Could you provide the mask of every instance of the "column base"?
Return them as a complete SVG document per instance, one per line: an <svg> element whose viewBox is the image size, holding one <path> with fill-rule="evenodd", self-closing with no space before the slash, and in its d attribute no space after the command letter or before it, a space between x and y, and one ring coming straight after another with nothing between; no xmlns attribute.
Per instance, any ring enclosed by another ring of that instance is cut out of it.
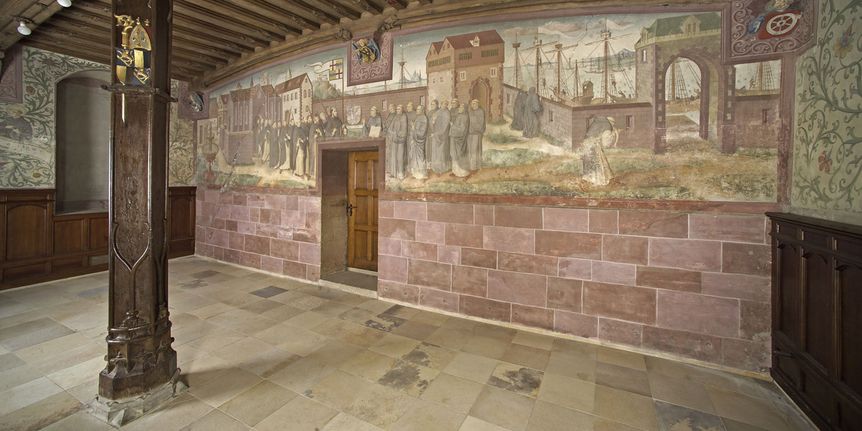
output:
<svg viewBox="0 0 862 431"><path fill-rule="evenodd" d="M181 370L177 368L174 375L170 381L143 394L138 396L120 400L110 400L97 395L95 399L88 404L88 411L97 418L115 427L119 427L135 420L161 407L183 392L188 389L188 385L179 379Z"/></svg>

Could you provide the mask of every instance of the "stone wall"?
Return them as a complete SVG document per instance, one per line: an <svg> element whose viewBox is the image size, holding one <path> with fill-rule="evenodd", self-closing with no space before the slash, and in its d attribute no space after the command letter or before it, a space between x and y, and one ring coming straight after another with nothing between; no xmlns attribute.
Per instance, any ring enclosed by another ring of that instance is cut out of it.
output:
<svg viewBox="0 0 862 431"><path fill-rule="evenodd" d="M384 201L380 203L379 296L386 298L462 314L539 328L693 358L748 370L764 370L769 366L770 250L767 241L767 222L763 216L645 210L611 210L495 205Z"/></svg>
<svg viewBox="0 0 862 431"><path fill-rule="evenodd" d="M196 254L265 271L313 281L319 280L320 271L320 223L321 201L319 196L303 196L257 192L200 190L197 194Z"/></svg>

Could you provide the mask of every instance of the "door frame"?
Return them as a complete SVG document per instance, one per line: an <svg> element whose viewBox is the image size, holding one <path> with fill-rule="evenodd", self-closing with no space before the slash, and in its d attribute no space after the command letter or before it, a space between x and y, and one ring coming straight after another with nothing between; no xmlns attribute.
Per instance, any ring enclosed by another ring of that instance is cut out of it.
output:
<svg viewBox="0 0 862 431"><path fill-rule="evenodd" d="M324 156L324 152L337 152L346 153L364 151L376 151L378 154L378 164L376 173L378 194L378 204L384 193L385 185L385 140L381 138L365 139L359 139L350 140L342 139L337 141L321 142L318 145L317 156L317 174L315 184L315 194L323 198L323 178L329 171L326 169L347 169L347 167L333 166L327 167L323 165ZM321 231L320 236L324 237L323 229L327 229L326 223L321 223ZM347 268L347 249L345 246L345 268ZM378 242L379 240L379 229L378 231ZM323 261L320 266L323 267Z"/></svg>

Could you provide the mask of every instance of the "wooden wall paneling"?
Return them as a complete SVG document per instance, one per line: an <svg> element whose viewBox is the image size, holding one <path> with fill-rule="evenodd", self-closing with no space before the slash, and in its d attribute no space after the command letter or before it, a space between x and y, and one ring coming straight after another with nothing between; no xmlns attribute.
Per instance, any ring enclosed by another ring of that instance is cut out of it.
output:
<svg viewBox="0 0 862 431"><path fill-rule="evenodd" d="M172 187L169 191L168 236L169 234L169 257L176 257L194 254L196 187Z"/></svg>
<svg viewBox="0 0 862 431"><path fill-rule="evenodd" d="M108 214L104 212L54 215L54 190L0 190L0 289L23 285L105 270L107 266L108 236ZM170 187L172 213L168 213L169 223L174 220L169 235L170 257L194 254L195 187Z"/></svg>
<svg viewBox="0 0 862 431"><path fill-rule="evenodd" d="M862 430L862 360L862 303L862 227L854 226L787 214L767 213L772 220L773 270L773 361L772 376L822 430Z"/></svg>

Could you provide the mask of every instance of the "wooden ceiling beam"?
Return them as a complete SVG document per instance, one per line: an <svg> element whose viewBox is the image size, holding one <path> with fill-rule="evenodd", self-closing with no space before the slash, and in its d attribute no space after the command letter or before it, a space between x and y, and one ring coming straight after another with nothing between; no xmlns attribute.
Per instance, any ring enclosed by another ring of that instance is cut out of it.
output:
<svg viewBox="0 0 862 431"><path fill-rule="evenodd" d="M314 9L322 11L334 17L339 21L343 17L355 20L361 16L361 12L357 12L352 9L345 8L338 3L322 0L294 0L298 3Z"/></svg>
<svg viewBox="0 0 862 431"><path fill-rule="evenodd" d="M216 44L222 44L224 48L230 48L238 53L251 52L257 47L268 46L270 40L262 37L253 37L253 32L242 31L226 28L219 23L224 19L214 18L202 15L204 19L178 12L175 7L173 14L174 18L173 27L175 31L179 30L188 35L199 35L198 42L204 43L208 38L213 39L209 42ZM80 7L90 12L103 15L113 23L110 3L102 0L90 0L86 2L76 2L72 8Z"/></svg>
<svg viewBox="0 0 862 431"><path fill-rule="evenodd" d="M235 6L246 9L253 13L267 17L275 17L277 22L289 22L293 28L298 29L300 35L303 29L315 30L320 28L321 22L314 19L310 19L282 9L262 0L221 0L229 2Z"/></svg>
<svg viewBox="0 0 862 431"><path fill-rule="evenodd" d="M34 33L33 37L38 38L43 37L46 33L55 34L59 34L67 37L71 40L77 40L86 41L94 47L110 49L110 32L95 32L81 31L81 27L64 20L52 20L50 24L46 23L41 30L39 34ZM184 59L205 65L210 68L214 68L228 63L227 59L213 55L208 55L187 46L181 42L174 41L174 56L178 58Z"/></svg>
<svg viewBox="0 0 862 431"><path fill-rule="evenodd" d="M53 0L45 4L31 0L4 0L0 6L0 52L4 51L9 47L21 40L22 36L17 31L18 22L12 17L17 16L27 18L33 23L28 26L33 30L63 8Z"/></svg>
<svg viewBox="0 0 862 431"><path fill-rule="evenodd" d="M267 41L267 43L274 41L283 41L287 34L297 35L301 34L301 30L274 22L270 18L253 13L245 9L221 2L216 2L212 0L176 0L174 4L174 12L191 15L205 20L218 20L218 25L245 34L257 34Z"/></svg>
<svg viewBox="0 0 862 431"><path fill-rule="evenodd" d="M258 0L258 1L267 3L275 7L305 18L318 24L317 28L324 23L334 24L338 23L338 17L327 13L321 10L316 9L303 4L297 1L273 0Z"/></svg>

